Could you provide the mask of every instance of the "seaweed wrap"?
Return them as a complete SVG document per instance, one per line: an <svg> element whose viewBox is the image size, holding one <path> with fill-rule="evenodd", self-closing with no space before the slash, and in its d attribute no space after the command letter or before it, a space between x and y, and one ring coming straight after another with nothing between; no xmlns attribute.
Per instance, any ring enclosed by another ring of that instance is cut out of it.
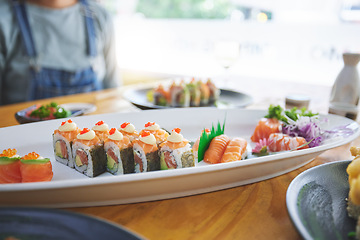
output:
<svg viewBox="0 0 360 240"><path fill-rule="evenodd" d="M102 121L100 121L96 123L92 129L102 142L106 139L109 133L109 126L105 123Z"/></svg>
<svg viewBox="0 0 360 240"><path fill-rule="evenodd" d="M190 167L194 167L195 165L194 156L191 147L188 140L184 139L181 133L181 128L176 128L172 130L171 135L167 139L167 141L163 142L160 146L160 166L161 170L174 169Z"/></svg>
<svg viewBox="0 0 360 240"><path fill-rule="evenodd" d="M58 129L55 130L53 134L53 145L55 157L56 161L57 161L72 168L74 168L74 160L72 152L72 146L73 142L80 131L80 130L74 122L70 119L69 120L62 122Z"/></svg>
<svg viewBox="0 0 360 240"><path fill-rule="evenodd" d="M73 143L72 147L73 157L74 157L75 169L81 173L89 177L94 177L100 175L106 171L106 160L107 162L106 155L104 149L103 144L99 138L94 131L87 128L84 128L77 136Z"/></svg>
<svg viewBox="0 0 360 240"><path fill-rule="evenodd" d="M165 90L161 83L159 86L153 90L153 104L161 106L167 106L169 103L170 102L169 97L169 91Z"/></svg>
<svg viewBox="0 0 360 240"><path fill-rule="evenodd" d="M108 137L104 140L104 149L106 154L107 162L106 167L107 171L115 175L119 175L123 174L134 173L134 169L135 165L134 163L133 148L129 138L125 136L115 128L110 129Z"/></svg>
<svg viewBox="0 0 360 240"><path fill-rule="evenodd" d="M148 131L143 131L139 137L138 139L134 140L133 144L134 162L135 169L135 173L139 173L153 171L160 170L160 161L158 151L158 149L154 135L152 134Z"/></svg>
<svg viewBox="0 0 360 240"><path fill-rule="evenodd" d="M169 91L170 97L170 105L173 107L189 107L190 105L190 95L189 91L183 81L177 85L174 81L170 87Z"/></svg>
<svg viewBox="0 0 360 240"><path fill-rule="evenodd" d="M195 107L201 106L200 105L200 101L201 93L199 88L195 81L195 79L193 78L190 83L187 84L187 87L189 91L190 97L190 106Z"/></svg>
<svg viewBox="0 0 360 240"><path fill-rule="evenodd" d="M219 99L220 93L220 89L216 87L214 83L210 80L212 79L208 79L206 83L207 87L208 85L209 91L209 104L212 104Z"/></svg>
<svg viewBox="0 0 360 240"><path fill-rule="evenodd" d="M156 139L156 143L159 144L165 141L169 135L169 133L165 130L160 128L160 127L157 123L153 122L149 122L145 124L144 129L140 131L140 135L143 133L141 132L147 131L154 135L155 139Z"/></svg>
<svg viewBox="0 0 360 240"><path fill-rule="evenodd" d="M119 130L123 135L128 137L131 142L137 138L139 137L139 133L136 130L134 125L128 122L123 122L125 123L121 124Z"/></svg>

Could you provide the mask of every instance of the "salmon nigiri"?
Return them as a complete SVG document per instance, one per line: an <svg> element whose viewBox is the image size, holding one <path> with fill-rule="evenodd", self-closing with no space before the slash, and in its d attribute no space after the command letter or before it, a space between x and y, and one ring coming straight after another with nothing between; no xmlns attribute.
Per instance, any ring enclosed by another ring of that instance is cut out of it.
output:
<svg viewBox="0 0 360 240"><path fill-rule="evenodd" d="M252 136L251 137L251 141L256 142L260 142L258 141L265 138L266 140L270 135L272 133L277 133L281 132L281 128L282 124L281 123L278 119L274 118L261 118L256 127Z"/></svg>
<svg viewBox="0 0 360 240"><path fill-rule="evenodd" d="M245 139L241 138L233 138L228 144L221 159L221 163L228 162L237 161L243 159L246 154L247 145L247 141Z"/></svg>
<svg viewBox="0 0 360 240"><path fill-rule="evenodd" d="M308 148L308 145L302 146L303 145L307 143L304 137L292 137L286 134L276 133L271 133L268 139L270 143L268 147L271 152L285 151L289 150L304 149Z"/></svg>
<svg viewBox="0 0 360 240"><path fill-rule="evenodd" d="M227 136L223 134L218 136L217 136L211 140L210 144L204 155L204 162L215 164L216 163L220 163L223 155L227 146L230 141L230 138Z"/></svg>
<svg viewBox="0 0 360 240"><path fill-rule="evenodd" d="M21 181L20 164L20 160L19 162L20 157L21 156L17 155L17 150L15 149L6 149L8 150L3 150L3 151L0 155L0 184L5 183L20 183Z"/></svg>
<svg viewBox="0 0 360 240"><path fill-rule="evenodd" d="M52 166L50 160L47 158L43 158L38 154L34 152L33 152L26 155L21 159L20 164L20 169L22 178L22 182L34 182L49 181L52 179L53 175Z"/></svg>

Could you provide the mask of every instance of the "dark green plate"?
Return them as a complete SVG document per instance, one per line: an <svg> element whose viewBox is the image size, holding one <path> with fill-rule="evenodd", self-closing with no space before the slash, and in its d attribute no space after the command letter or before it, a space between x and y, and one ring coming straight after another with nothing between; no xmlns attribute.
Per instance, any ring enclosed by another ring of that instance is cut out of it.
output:
<svg viewBox="0 0 360 240"><path fill-rule="evenodd" d="M317 166L307 170L300 174L292 181L287 190L286 199L287 208L291 219L297 229L304 239L349 239L348 234L355 231L356 221L348 216L346 211L347 203L346 199L349 191L348 176L346 172L346 168L351 161L347 160L345 161L333 162Z"/></svg>
<svg viewBox="0 0 360 240"><path fill-rule="evenodd" d="M216 106L220 108L237 107L245 107L251 104L253 101L252 97L246 94L240 92L229 90L224 89L220 89L220 93L219 100L214 104L203 106L204 107L214 107ZM123 96L130 102L137 107L144 110L151 109L168 109L174 107L167 106L163 106L155 105L152 103L147 101L146 93L153 88L133 88L135 89L130 89L125 92Z"/></svg>
<svg viewBox="0 0 360 240"><path fill-rule="evenodd" d="M134 240L143 239L118 225L113 224L109 222L85 215L62 210L49 209L43 208L20 208L0 208L0 239L5 239L11 236L17 239L26 240L34 239L38 240L45 239L43 240L65 239L69 240L73 239L75 240L84 239L89 240L94 239L115 239Z"/></svg>

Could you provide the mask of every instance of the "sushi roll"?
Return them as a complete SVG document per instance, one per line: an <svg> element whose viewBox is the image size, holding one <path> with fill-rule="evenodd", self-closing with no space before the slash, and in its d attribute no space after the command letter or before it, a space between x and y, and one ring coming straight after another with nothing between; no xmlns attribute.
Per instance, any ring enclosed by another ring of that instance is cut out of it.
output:
<svg viewBox="0 0 360 240"><path fill-rule="evenodd" d="M210 90L207 84L203 83L200 79L197 83L197 85L200 90L201 95L200 96L200 104L203 106L205 106L209 104Z"/></svg>
<svg viewBox="0 0 360 240"><path fill-rule="evenodd" d="M161 170L174 169L190 167L194 167L195 165L194 156L191 147L188 140L184 139L181 133L181 128L176 128L172 130L171 135L167 139L167 141L163 142L160 146L160 166Z"/></svg>
<svg viewBox="0 0 360 240"><path fill-rule="evenodd" d="M102 121L100 121L96 123L92 129L102 142L106 139L109 133L109 126L105 123Z"/></svg>
<svg viewBox="0 0 360 240"><path fill-rule="evenodd" d="M21 156L17 155L17 150L15 149L6 149L5 151L4 149L0 155L0 184L9 183L20 183L22 179L21 177L20 166L20 160Z"/></svg>
<svg viewBox="0 0 360 240"><path fill-rule="evenodd" d="M200 90L197 85L194 78L193 78L190 83L187 84L187 87L189 91L190 97L190 106L195 107L196 107L200 106L200 102L201 94Z"/></svg>
<svg viewBox="0 0 360 240"><path fill-rule="evenodd" d="M137 138L139 137L139 134L136 130L134 125L128 122L124 122L124 123L120 125L119 131L125 136L127 136L130 140L131 142Z"/></svg>
<svg viewBox="0 0 360 240"><path fill-rule="evenodd" d="M176 85L175 80L170 87L169 91L170 97L170 105L173 107L189 107L190 105L190 95L189 91L184 83L184 82L177 84Z"/></svg>
<svg viewBox="0 0 360 240"><path fill-rule="evenodd" d="M154 122L150 122L146 123L143 130L139 132L141 136L142 132L147 131L153 134L156 140L156 143L159 144L165 141L169 135L169 133L163 129L161 129L159 125Z"/></svg>
<svg viewBox="0 0 360 240"><path fill-rule="evenodd" d="M99 138L94 131L87 128L84 128L77 136L73 143L72 148L73 155L74 157L75 169L81 173L82 173L89 177L94 177L100 175L106 171L106 155L104 149L103 144Z"/></svg>
<svg viewBox="0 0 360 240"><path fill-rule="evenodd" d="M50 181L53 177L52 165L50 159L48 158L44 158L35 152L31 152L23 157L20 161L20 169L22 180L22 182L37 182Z"/></svg>
<svg viewBox="0 0 360 240"><path fill-rule="evenodd" d="M74 168L74 161L72 153L72 146L73 142L80 131L80 130L74 122L70 119L69 120L62 122L58 129L55 130L53 134L53 145L55 157L56 161L57 161L68 166L72 168Z"/></svg>
<svg viewBox="0 0 360 240"><path fill-rule="evenodd" d="M220 89L216 87L214 83L210 80L212 79L208 79L206 83L207 87L208 85L209 91L209 104L212 104L219 99L220 93Z"/></svg>
<svg viewBox="0 0 360 240"><path fill-rule="evenodd" d="M153 104L161 106L167 106L169 103L169 92L166 90L164 88L161 83L158 87L153 90Z"/></svg>
<svg viewBox="0 0 360 240"><path fill-rule="evenodd" d="M153 171L160 170L160 161L158 151L158 149L154 135L152 134L148 131L143 131L139 137L138 139L134 140L133 144L134 162L135 169L135 173L139 173Z"/></svg>
<svg viewBox="0 0 360 240"><path fill-rule="evenodd" d="M132 145L128 137L124 135L115 128L110 129L108 137L105 139L104 144L105 154L106 152L107 163L106 167L108 172L116 175L121 174L133 173L135 164L134 165L133 149Z"/></svg>

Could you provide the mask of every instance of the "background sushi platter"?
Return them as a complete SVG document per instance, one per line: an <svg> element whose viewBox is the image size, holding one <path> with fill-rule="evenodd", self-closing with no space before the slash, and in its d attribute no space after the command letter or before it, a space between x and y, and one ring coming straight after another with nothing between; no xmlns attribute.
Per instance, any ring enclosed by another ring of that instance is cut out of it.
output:
<svg viewBox="0 0 360 240"><path fill-rule="evenodd" d="M20 155L35 151L44 157L49 157L53 165L54 179L50 182L11 184L0 185L0 206L36 206L59 207L96 206L148 201L185 196L219 190L251 183L271 178L293 170L302 166L311 161L314 157L327 150L350 142L360 135L359 125L349 119L334 115L321 116L328 119L328 129L338 126L348 126L355 131L347 137L332 138L320 146L309 149L283 153L229 163L210 165L201 162L193 168L189 168L114 176L109 173L105 173L95 178L89 178L55 161L52 143L52 132L65 120L53 120L10 127L0 129L0 145L3 149L15 147ZM194 142L204 128L210 128L212 124L222 123L226 118L225 133L231 137L239 136L249 140L258 120L267 113L261 110L250 110L237 108L224 110L213 108L191 108L185 109L151 110L142 112L130 113L117 113L76 117L71 119L81 128L92 126L101 119L111 127L118 127L125 121L133 123L139 131L147 121L154 121L167 130L177 127L181 128L183 136Z"/></svg>

